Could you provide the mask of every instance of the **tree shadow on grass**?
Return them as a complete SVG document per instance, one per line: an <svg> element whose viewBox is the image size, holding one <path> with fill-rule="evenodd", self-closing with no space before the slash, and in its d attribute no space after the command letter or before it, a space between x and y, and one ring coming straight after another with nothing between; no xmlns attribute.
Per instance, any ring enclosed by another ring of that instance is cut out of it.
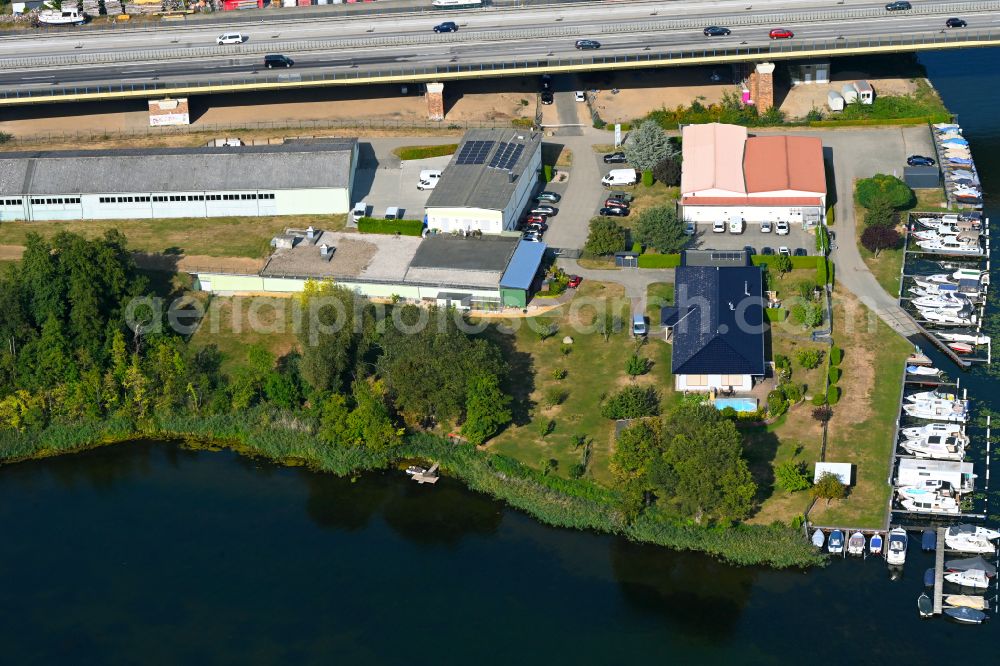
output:
<svg viewBox="0 0 1000 666"><path fill-rule="evenodd" d="M535 407L535 403L530 397L535 389L535 373L534 360L530 353L519 350L516 345L516 336L502 333L494 326L489 326L480 336L499 346L503 358L509 362L509 372L504 388L505 392L512 397L511 409L513 420L513 425L520 426L528 424L531 420L531 414Z"/></svg>
<svg viewBox="0 0 1000 666"><path fill-rule="evenodd" d="M757 508L774 493L774 460L781 441L774 432L768 431L765 426L754 426L740 429L744 439L744 454L747 460L750 471L757 485L757 493L755 497L755 504Z"/></svg>

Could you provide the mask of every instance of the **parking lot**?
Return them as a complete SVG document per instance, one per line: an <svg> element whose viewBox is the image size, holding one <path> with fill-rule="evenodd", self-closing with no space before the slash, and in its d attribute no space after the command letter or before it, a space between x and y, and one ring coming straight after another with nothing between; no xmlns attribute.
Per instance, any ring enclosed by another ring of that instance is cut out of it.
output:
<svg viewBox="0 0 1000 666"><path fill-rule="evenodd" d="M698 224L691 247L699 249L734 250L752 249L754 254L767 254L766 247L776 253L779 247L787 247L794 255L799 249L810 255L815 254L815 233L803 230L801 224L790 224L788 235L778 235L773 230L769 233L761 233L758 224L748 224L746 229L742 234L724 233L713 232L711 223Z"/></svg>
<svg viewBox="0 0 1000 666"><path fill-rule="evenodd" d="M353 196L354 202L365 201L369 206L369 214L376 217L384 215L386 208L393 206L400 208L404 219L423 219L425 204L432 191L428 190L421 191L417 189L418 175L422 169L443 169L450 160L450 156L445 156L423 160L402 162L400 167L399 161L381 160L375 163L362 160L356 174Z"/></svg>

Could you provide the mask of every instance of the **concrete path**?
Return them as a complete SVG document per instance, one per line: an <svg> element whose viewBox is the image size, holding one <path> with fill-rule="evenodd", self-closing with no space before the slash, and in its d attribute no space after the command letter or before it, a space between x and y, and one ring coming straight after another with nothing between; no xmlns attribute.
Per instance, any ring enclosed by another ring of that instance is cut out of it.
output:
<svg viewBox="0 0 1000 666"><path fill-rule="evenodd" d="M579 275L586 280L619 284L624 287L626 296L631 300L633 311L644 311L646 306L648 286L653 283L664 282L673 283L675 279L675 269L611 269L603 270L582 268L576 260L561 258L557 260L557 265L569 274Z"/></svg>
<svg viewBox="0 0 1000 666"><path fill-rule="evenodd" d="M586 241L589 221L596 213L600 205L603 189L600 182L602 176L598 163L599 158L593 150L594 138L585 136L563 136L545 137L544 142L565 145L572 153L572 167L558 169L568 172L569 181L561 188L554 186L550 188L561 193L563 198L558 205L560 213L550 221L550 226L545 236L545 243L551 247L579 249L583 247Z"/></svg>

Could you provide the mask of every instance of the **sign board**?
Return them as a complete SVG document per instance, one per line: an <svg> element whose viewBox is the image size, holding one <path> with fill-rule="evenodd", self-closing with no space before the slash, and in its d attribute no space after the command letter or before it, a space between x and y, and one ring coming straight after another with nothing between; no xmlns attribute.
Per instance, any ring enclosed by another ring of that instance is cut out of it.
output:
<svg viewBox="0 0 1000 666"><path fill-rule="evenodd" d="M614 144L616 148L620 147L622 139L622 132L620 123L616 123L614 131L615 132L614 137Z"/></svg>

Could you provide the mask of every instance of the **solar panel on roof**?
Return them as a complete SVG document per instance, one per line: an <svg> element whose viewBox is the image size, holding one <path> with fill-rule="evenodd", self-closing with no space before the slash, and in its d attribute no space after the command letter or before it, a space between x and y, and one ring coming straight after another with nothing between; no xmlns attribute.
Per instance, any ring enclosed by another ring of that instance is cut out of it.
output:
<svg viewBox="0 0 1000 666"><path fill-rule="evenodd" d="M512 144L505 142L500 142L497 149L487 167L494 168L498 168L510 148L511 148Z"/></svg>
<svg viewBox="0 0 1000 666"><path fill-rule="evenodd" d="M507 169L511 169L516 162L517 162L524 150L524 145L518 144L513 146L513 150L507 155L504 158L500 165L500 168Z"/></svg>
<svg viewBox="0 0 1000 666"><path fill-rule="evenodd" d="M495 143L494 141L469 141L464 144L457 157L456 164L483 164L487 156Z"/></svg>

